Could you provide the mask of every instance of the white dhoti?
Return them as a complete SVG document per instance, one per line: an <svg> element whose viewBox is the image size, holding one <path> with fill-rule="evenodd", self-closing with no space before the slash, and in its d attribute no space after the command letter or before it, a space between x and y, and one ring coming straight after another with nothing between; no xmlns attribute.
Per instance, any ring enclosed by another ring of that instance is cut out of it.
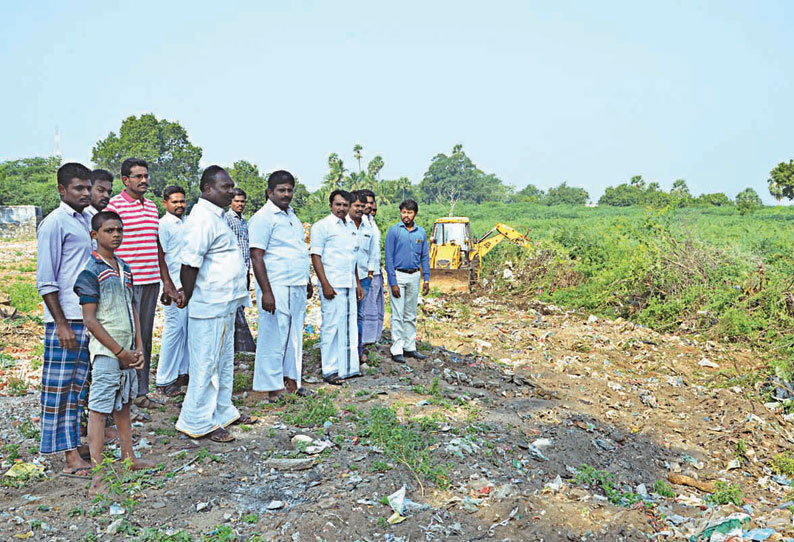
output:
<svg viewBox="0 0 794 542"><path fill-rule="evenodd" d="M336 376L346 378L360 374L358 352L357 307L356 288L334 288L337 294L333 299L329 300L324 297L320 288L321 309L322 315L320 334L323 378L329 378Z"/></svg>
<svg viewBox="0 0 794 542"><path fill-rule="evenodd" d="M189 317L188 327L190 364L190 379L179 417L176 423L176 429L194 438L203 436L221 427L226 427L240 417L239 412L232 403L232 396L234 363L234 332L235 310L224 316L216 318L197 318Z"/></svg>
<svg viewBox="0 0 794 542"><path fill-rule="evenodd" d="M400 289L400 298L390 296L391 316L391 326L392 344L390 350L392 355L401 355L405 352L416 351L416 329L417 309L421 272L407 273L396 271L397 284Z"/></svg>
<svg viewBox="0 0 794 542"><path fill-rule="evenodd" d="M258 332L253 383L253 391L274 391L284 389L283 378L288 378L296 381L299 389L301 385L303 333L306 311L307 297L307 286L271 286L276 303L276 309L274 315L261 308L261 292L257 286L257 298L260 302L258 308Z"/></svg>
<svg viewBox="0 0 794 542"><path fill-rule="evenodd" d="M188 374L190 359L187 340L188 336L188 308L178 309L175 303L164 306L164 323L156 379L156 386L167 386L174 383L179 376Z"/></svg>

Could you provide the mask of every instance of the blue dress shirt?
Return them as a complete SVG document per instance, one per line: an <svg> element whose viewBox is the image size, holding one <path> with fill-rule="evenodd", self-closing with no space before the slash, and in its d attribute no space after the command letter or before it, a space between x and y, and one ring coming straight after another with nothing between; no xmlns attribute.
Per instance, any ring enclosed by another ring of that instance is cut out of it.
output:
<svg viewBox="0 0 794 542"><path fill-rule="evenodd" d="M397 284L395 269L421 269L423 278L426 283L430 278L429 255L429 247L426 233L424 229L416 225L410 232L403 223L399 222L390 227L386 234L384 251L385 255L385 267L390 287Z"/></svg>

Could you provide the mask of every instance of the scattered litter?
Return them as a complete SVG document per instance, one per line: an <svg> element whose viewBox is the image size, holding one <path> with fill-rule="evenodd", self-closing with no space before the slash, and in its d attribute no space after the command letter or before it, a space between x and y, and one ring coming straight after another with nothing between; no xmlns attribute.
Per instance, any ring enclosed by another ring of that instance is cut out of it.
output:
<svg viewBox="0 0 794 542"><path fill-rule="evenodd" d="M549 482L543 487L549 489L555 492L559 492L563 486L563 481L560 475L557 475L555 479L551 482Z"/></svg>
<svg viewBox="0 0 794 542"><path fill-rule="evenodd" d="M11 478L35 478L44 476L44 467L33 463L19 462L13 465L4 475Z"/></svg>
<svg viewBox="0 0 794 542"><path fill-rule="evenodd" d="M125 514L125 509L117 503L114 503L109 507L109 511L110 515L121 515Z"/></svg>
<svg viewBox="0 0 794 542"><path fill-rule="evenodd" d="M716 363L711 361L704 357L698 363L698 365L702 367L706 367L716 369L720 368L718 367L720 366Z"/></svg>
<svg viewBox="0 0 794 542"><path fill-rule="evenodd" d="M749 515L741 513L735 513L723 518L708 522L705 527L696 535L690 536L690 542L714 542L732 540L741 540L743 534L743 530L749 525L751 519Z"/></svg>

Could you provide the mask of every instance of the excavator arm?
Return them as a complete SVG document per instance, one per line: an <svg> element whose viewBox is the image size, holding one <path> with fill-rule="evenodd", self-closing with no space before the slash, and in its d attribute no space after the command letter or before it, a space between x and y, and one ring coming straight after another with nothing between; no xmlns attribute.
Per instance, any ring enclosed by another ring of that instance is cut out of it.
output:
<svg viewBox="0 0 794 542"><path fill-rule="evenodd" d="M480 260L497 245L504 240L508 240L519 247L530 249L531 243L528 235L521 234L519 231L505 224L497 223L494 227L477 241L476 247L476 252Z"/></svg>

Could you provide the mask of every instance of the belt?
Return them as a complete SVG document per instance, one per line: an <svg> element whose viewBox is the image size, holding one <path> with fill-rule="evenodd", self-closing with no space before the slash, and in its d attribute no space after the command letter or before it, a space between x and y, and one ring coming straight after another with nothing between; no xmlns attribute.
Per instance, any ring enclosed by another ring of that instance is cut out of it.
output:
<svg viewBox="0 0 794 542"><path fill-rule="evenodd" d="M402 269L398 268L395 270L403 273L410 274L411 274L415 273L419 271L419 268L407 269Z"/></svg>

